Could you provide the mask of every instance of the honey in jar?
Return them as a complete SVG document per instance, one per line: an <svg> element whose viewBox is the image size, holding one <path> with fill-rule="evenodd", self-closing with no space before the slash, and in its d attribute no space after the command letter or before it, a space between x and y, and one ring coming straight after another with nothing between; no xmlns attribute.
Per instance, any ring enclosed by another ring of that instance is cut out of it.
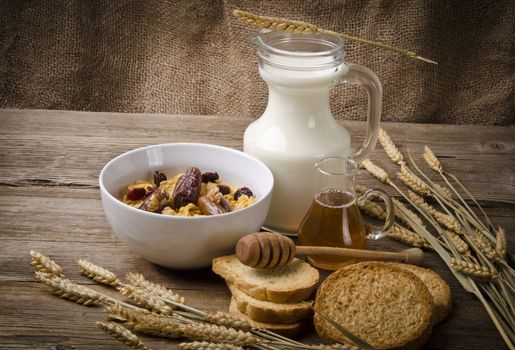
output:
<svg viewBox="0 0 515 350"><path fill-rule="evenodd" d="M355 194L355 181L356 167L354 162L348 159L339 157L331 157L318 162L316 166L317 174L316 182L318 191L314 198L311 206L304 218L299 229L299 245L304 246L319 246L361 249L366 249L367 239L379 239L386 234L393 221L393 212L390 198L382 191L374 189L368 191L358 199ZM385 225L380 229L370 226L371 231L367 233L364 221L359 209L357 202L365 199L373 194L381 198L385 201L387 209L387 217ZM310 255L307 260L315 267L327 270L336 270L349 264L357 262L359 259L334 256Z"/></svg>

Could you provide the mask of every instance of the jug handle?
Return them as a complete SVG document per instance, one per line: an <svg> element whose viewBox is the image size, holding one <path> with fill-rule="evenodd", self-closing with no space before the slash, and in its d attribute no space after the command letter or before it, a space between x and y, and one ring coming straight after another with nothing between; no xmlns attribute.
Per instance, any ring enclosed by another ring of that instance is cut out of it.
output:
<svg viewBox="0 0 515 350"><path fill-rule="evenodd" d="M365 160L375 147L377 140L381 116L382 110L382 86L376 74L366 67L361 65L351 64L347 64L348 68L348 72L340 78L340 83L348 83L361 86L367 91L368 97L367 126L363 144L360 150L353 155L354 160L359 164L361 161Z"/></svg>

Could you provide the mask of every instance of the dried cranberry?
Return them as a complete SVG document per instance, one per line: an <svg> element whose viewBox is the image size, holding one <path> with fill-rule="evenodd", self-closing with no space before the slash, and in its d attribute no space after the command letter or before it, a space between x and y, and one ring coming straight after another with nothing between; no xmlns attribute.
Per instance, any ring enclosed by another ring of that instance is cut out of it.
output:
<svg viewBox="0 0 515 350"><path fill-rule="evenodd" d="M248 197L252 197L253 195L252 191L247 187L240 187L234 194L234 199L236 200L242 195L247 195Z"/></svg>
<svg viewBox="0 0 515 350"><path fill-rule="evenodd" d="M127 195L127 199L133 201L139 200L143 198L145 196L146 192L147 191L143 188L134 188L128 192Z"/></svg>
<svg viewBox="0 0 515 350"><path fill-rule="evenodd" d="M203 183L214 182L219 179L219 176L217 172L206 172L202 174L202 181Z"/></svg>
<svg viewBox="0 0 515 350"><path fill-rule="evenodd" d="M168 180L167 179L166 175L159 170L156 170L153 175L154 179L154 183L156 187L159 187L161 182L164 181Z"/></svg>
<svg viewBox="0 0 515 350"><path fill-rule="evenodd" d="M223 194L221 195L226 195L230 193L230 187L226 185L221 184L219 185L218 186L219 192Z"/></svg>

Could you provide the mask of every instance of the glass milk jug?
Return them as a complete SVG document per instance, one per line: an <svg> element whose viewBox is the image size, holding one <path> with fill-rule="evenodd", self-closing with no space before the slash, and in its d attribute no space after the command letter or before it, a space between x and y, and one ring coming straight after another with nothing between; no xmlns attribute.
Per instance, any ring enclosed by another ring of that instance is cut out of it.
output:
<svg viewBox="0 0 515 350"><path fill-rule="evenodd" d="M332 156L351 157L357 162L365 158L375 147L381 114L382 92L381 85L376 75L366 67L344 62L343 40L336 36L325 34L301 34L276 31L267 32L261 31L255 40L258 45L259 73L263 80L267 82L269 89L269 100L263 115L248 126L244 135L244 152L252 155L263 161L271 170L274 176L274 187L271 206L265 223L266 227L277 231L296 232L311 204L315 190L314 185L315 165L320 159ZM357 153L352 154L350 137L348 131L337 123L330 110L330 89L342 83L357 84L363 86L368 94L368 104L367 127L363 145Z"/></svg>

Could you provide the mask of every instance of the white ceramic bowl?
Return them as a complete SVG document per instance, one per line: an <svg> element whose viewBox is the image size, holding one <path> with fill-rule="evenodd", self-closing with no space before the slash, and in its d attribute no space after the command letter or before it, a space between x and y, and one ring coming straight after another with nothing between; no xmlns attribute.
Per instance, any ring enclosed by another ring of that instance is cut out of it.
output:
<svg viewBox="0 0 515 350"><path fill-rule="evenodd" d="M249 233L259 231L266 217L269 208L273 183L272 173L261 161L240 151L215 145L191 143L173 143L169 144L154 145L133 150L116 157L107 164L100 173L99 184L105 214L113 230L121 241L137 254L149 261L169 268L190 269L209 266L214 257L234 253L234 248L239 238ZM223 180L238 187L250 187L258 201L247 208L234 212L212 216L186 217L172 216L148 212L134 208L119 201L120 195L127 185L138 179L150 178L155 170L161 170L170 177L192 166L198 167L202 171L216 171Z"/></svg>

